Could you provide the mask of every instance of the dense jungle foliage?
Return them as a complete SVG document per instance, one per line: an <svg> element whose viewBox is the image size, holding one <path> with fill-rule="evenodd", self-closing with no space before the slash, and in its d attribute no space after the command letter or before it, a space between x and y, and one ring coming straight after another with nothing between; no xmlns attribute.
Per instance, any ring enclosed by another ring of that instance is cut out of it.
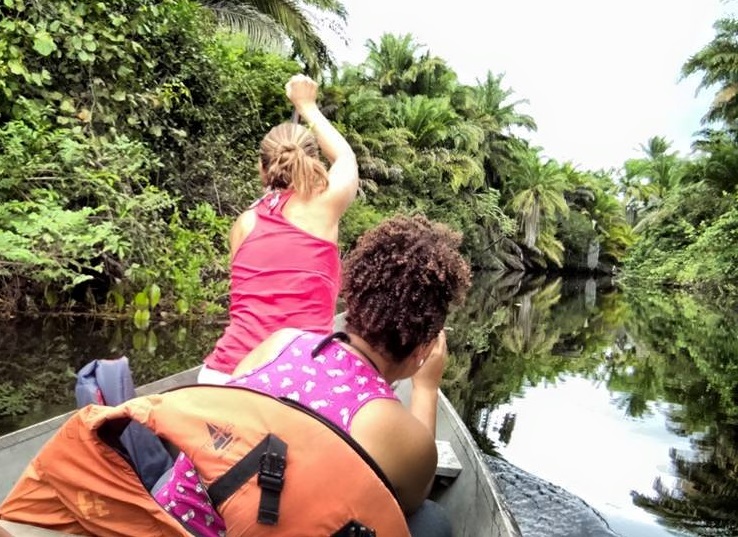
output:
<svg viewBox="0 0 738 537"><path fill-rule="evenodd" d="M626 163L624 170L588 171L552 159L526 141L525 133L536 128L534 119L520 112L511 90L492 72L474 85L461 84L451 66L406 35L386 35L367 43L367 58L359 65L336 66L312 27L324 20L318 15L267 9L271 2L245 2L236 16L217 2L182 0L38 0L3 0L0 15L0 313L59 311L133 315L138 325L147 326L152 313L217 313L227 304L228 273L226 235L234 216L260 194L255 155L259 140L271 126L291 116L282 88L290 75L304 70L322 74L322 108L353 145L360 164L362 195L346 214L341 231L341 248L345 251L362 231L395 212L421 212L465 231L465 252L477 268L530 272L560 270L613 271L636 238L630 223L642 234L627 262L634 275L690 285L705 277L720 289L736 279L733 247L735 223L733 164L738 155L730 124L735 96L731 75L710 63L710 51L732 36L733 23L720 21L716 41L688 62L684 73L703 71L706 86L717 81L725 85L710 117L726 121L724 130L706 132L697 143L700 153L690 161L674 155L660 137L649 141L646 157ZM257 44L269 39L271 30L290 39L281 53L250 48L235 30L246 30ZM339 2L318 0L303 3L340 21L347 14Z"/></svg>
<svg viewBox="0 0 738 537"><path fill-rule="evenodd" d="M653 137L643 147L643 157L625 162L622 182L629 221L640 238L628 255L626 270L629 280L642 283L657 282L671 286L684 286L714 294L735 293L738 289L738 122L738 19L729 18L716 21L714 39L686 62L683 68L683 76L701 75L700 88L715 91L715 97L704 118L705 128L696 135L691 156L687 159L670 150L670 144L661 137Z"/></svg>

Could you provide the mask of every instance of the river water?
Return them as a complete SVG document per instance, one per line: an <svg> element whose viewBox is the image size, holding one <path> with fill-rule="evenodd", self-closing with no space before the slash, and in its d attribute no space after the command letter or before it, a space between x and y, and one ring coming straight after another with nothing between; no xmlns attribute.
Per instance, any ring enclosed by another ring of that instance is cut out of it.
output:
<svg viewBox="0 0 738 537"><path fill-rule="evenodd" d="M453 352L443 388L490 457L490 461L525 535L604 535L643 536L738 535L738 315L687 295L642 289L616 290L608 280L524 280L518 276L478 275L466 304L450 318L449 346ZM146 332L136 331L131 323L83 319L49 318L41 320L16 320L0 324L0 435L72 408L74 371L90 359L128 355L137 383L154 380L199 363L223 329L222 324L193 323L155 326Z"/></svg>

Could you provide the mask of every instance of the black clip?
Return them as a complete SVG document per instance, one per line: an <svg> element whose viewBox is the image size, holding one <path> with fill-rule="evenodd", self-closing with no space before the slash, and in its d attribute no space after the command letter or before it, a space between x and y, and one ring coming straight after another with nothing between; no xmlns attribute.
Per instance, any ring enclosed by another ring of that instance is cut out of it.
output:
<svg viewBox="0 0 738 537"><path fill-rule="evenodd" d="M376 531L355 520L352 520L331 536L334 537L376 537Z"/></svg>
<svg viewBox="0 0 738 537"><path fill-rule="evenodd" d="M260 487L276 492L280 492L283 488L284 482L284 473L286 465L285 457L276 452L266 452L261 456L257 482Z"/></svg>
<svg viewBox="0 0 738 537"><path fill-rule="evenodd" d="M350 535L357 537L375 537L376 535L375 531L362 525L358 525L351 528L350 532L351 531Z"/></svg>

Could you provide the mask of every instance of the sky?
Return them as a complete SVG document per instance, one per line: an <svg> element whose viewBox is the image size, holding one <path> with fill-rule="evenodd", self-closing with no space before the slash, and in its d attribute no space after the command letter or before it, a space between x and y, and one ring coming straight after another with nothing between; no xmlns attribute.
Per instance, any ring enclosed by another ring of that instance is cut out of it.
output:
<svg viewBox="0 0 738 537"><path fill-rule="evenodd" d="M411 33L434 54L446 60L465 84L485 77L487 71L506 74L502 82L514 90L514 98L530 101L519 109L535 118L539 130L529 138L544 149L544 154L560 161L571 161L584 169L619 167L625 160L639 155L639 145L656 134L673 141L675 148L686 154L713 95L709 90L694 96L700 77L680 81L680 69L684 62L713 38L712 23L731 9L719 0L477 0L458 0L443 6L420 0L343 0L349 14L346 36L351 40L348 47L333 39L328 40L338 62L360 63L366 56L365 40L378 40L382 33Z"/></svg>

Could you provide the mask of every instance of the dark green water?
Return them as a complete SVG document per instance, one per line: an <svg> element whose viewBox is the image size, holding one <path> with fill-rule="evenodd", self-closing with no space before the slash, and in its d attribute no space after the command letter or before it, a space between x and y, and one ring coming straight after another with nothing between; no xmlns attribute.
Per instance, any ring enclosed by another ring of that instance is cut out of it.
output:
<svg viewBox="0 0 738 537"><path fill-rule="evenodd" d="M134 379L138 385L156 380L199 364L212 347L223 329L223 325L198 323L158 325L145 332L135 329L132 322L105 321L82 318L47 318L43 319L20 319L0 324L0 435L32 424L74 407L74 372L94 358L114 358L124 355L129 357Z"/></svg>
<svg viewBox="0 0 738 537"><path fill-rule="evenodd" d="M580 497L600 512L613 530L624 536L699 535L738 535L738 314L683 294L668 294L645 290L617 291L606 281L528 281L481 274L464 308L453 316L449 340L454 357L447 373L445 390L486 451L498 454L509 462ZM137 383L147 382L200 363L222 330L221 324L159 325L144 333L136 331L130 323L62 319L20 320L0 324L0 434L20 428L73 407L73 372L90 359L129 355ZM537 514L520 507L521 522Z"/></svg>

